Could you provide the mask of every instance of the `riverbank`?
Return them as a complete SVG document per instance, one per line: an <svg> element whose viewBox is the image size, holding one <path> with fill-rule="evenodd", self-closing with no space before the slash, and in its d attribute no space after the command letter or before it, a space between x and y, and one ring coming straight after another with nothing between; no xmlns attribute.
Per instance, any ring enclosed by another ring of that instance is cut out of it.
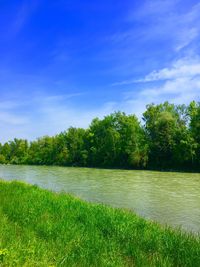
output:
<svg viewBox="0 0 200 267"><path fill-rule="evenodd" d="M199 167L195 169L190 169L182 167L183 168L158 168L160 167L154 168L153 167L151 168L150 166L145 168L140 168L134 167L136 168L124 167L104 167L92 166L88 166L68 165L50 164L30 164L22 163L18 164L14 163L0 163L0 166L29 166L42 167L40 166L47 167L55 167L74 168L83 168L90 169L109 170L130 171L151 171L169 173L169 172L180 173L200 173L200 171Z"/></svg>
<svg viewBox="0 0 200 267"><path fill-rule="evenodd" d="M112 208L99 204L91 204L76 198L67 194L58 194L19 182L5 182L0 180L0 196L1 210L0 218L1 254L0 258L5 266L49 266L192 266L190 267L200 266L200 242L199 237L173 230L170 228L164 228L154 223L149 222L128 211Z"/></svg>

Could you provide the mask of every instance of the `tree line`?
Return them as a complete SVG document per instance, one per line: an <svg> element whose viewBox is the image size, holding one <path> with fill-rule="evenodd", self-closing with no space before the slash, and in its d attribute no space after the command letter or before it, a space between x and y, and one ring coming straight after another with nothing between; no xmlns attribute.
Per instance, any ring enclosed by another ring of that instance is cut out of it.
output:
<svg viewBox="0 0 200 267"><path fill-rule="evenodd" d="M0 163L42 165L81 166L90 167L113 168L163 169L200 170L200 102L192 101L188 106L171 104L167 102L158 105L152 104L147 105L146 110L143 114L141 123L135 115L127 115L122 112L116 112L106 116L102 119L95 118L87 129L71 127L66 131L52 137L46 136L31 142L21 139L15 139L0 145Z"/></svg>

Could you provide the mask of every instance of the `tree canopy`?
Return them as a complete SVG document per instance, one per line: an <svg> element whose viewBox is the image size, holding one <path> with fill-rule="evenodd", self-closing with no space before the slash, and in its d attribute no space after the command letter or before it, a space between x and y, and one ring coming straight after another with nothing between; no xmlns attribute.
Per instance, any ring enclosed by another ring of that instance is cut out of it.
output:
<svg viewBox="0 0 200 267"><path fill-rule="evenodd" d="M87 129L71 127L67 130L53 137L45 136L31 142L16 138L13 140L0 145L0 163L47 165L76 166L101 167L108 168L127 168L170 169L200 170L200 103L193 101L188 106L171 104L167 102L157 105L153 104L147 105L146 110L143 114L142 124L135 115L127 115L122 112L116 112L104 117L103 119L95 118Z"/></svg>

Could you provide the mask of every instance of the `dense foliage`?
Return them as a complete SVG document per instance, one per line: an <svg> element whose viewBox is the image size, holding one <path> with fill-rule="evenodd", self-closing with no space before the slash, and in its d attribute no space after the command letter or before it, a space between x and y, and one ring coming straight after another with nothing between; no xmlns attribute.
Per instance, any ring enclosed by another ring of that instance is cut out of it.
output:
<svg viewBox="0 0 200 267"><path fill-rule="evenodd" d="M100 204L93 204L85 202L66 194L57 194L41 189L36 186L30 186L17 182L11 183L0 181L0 201L1 205L0 214L0 266L69 266L102 266L118 267L123 266L173 267L200 267L200 241L199 237L188 234L169 228L160 226L155 223L147 221L130 212L118 209L110 208Z"/></svg>
<svg viewBox="0 0 200 267"><path fill-rule="evenodd" d="M71 127L66 131L52 137L45 136L32 142L25 140L17 139L0 145L0 163L23 164L50 165L76 166L124 168L174 169L200 170L200 103L193 102L188 106L171 104L167 102L158 105L152 104L148 105L146 110L143 115L143 123L139 122L135 115L127 115L121 112L116 112L105 117L101 120L97 118L94 119L88 129L77 128Z"/></svg>

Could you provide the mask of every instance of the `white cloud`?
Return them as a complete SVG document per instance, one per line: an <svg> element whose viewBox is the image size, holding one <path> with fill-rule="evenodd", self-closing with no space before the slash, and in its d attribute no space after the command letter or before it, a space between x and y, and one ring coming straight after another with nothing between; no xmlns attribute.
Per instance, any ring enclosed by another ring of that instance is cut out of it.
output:
<svg viewBox="0 0 200 267"><path fill-rule="evenodd" d="M178 41L177 41L174 49L176 50L174 51L179 51L184 48L186 47L194 40L199 36L199 30L196 28L188 28L190 29L186 29L180 30L178 34L177 34L179 38L178 37Z"/></svg>
<svg viewBox="0 0 200 267"><path fill-rule="evenodd" d="M170 79L170 80L180 78L191 78L195 76L200 75L200 59L196 59L184 58L174 62L170 68L166 68L156 71L158 70L155 70L146 76L144 79L138 80L135 82L148 82L161 80L165 80Z"/></svg>
<svg viewBox="0 0 200 267"><path fill-rule="evenodd" d="M179 0L174 1L156 0L147 0L141 5L139 9L135 9L128 17L129 23L135 25L135 22L139 22L145 26L141 28L139 33L130 27L129 31L121 35L122 39L118 38L119 42L125 42L130 45L134 46L134 37L140 42L142 48L143 43L156 48L160 51L163 48L159 46L168 44L168 53L171 53L171 58L177 58L172 62L165 63L166 67L150 71L147 75L140 79L136 79L133 71L133 77L112 83L112 86L121 86L129 89L124 95L124 99L121 104L127 112L135 112L140 116L145 109L145 105L152 102L156 103L160 103L167 100L176 103L188 103L193 100L200 101L200 59L197 46L199 37L200 11L200 3L191 6L186 9ZM133 85L133 90L130 89L131 85ZM161 55L159 60L163 60ZM126 60L132 60L131 57Z"/></svg>
<svg viewBox="0 0 200 267"><path fill-rule="evenodd" d="M154 70L150 73L145 76L144 78L136 80L137 79L130 79L119 82L113 83L112 86L124 85L140 83L152 82L156 81L165 80L171 80L181 78L192 78L196 76L200 75L200 59L197 57L193 58L183 58L176 61L172 63L173 64L169 67L158 70Z"/></svg>
<svg viewBox="0 0 200 267"><path fill-rule="evenodd" d="M126 15L124 19L126 23L127 27L121 27L112 35L108 37L112 45L107 58L110 56L114 63L111 69L120 78L112 83L113 86L128 85L138 82L135 77L140 75L144 70L150 73L153 68L159 68L160 65L164 65L169 66L173 59L185 57L193 58L197 55L199 55L200 31L199 27L200 23L200 3L196 4L192 3L183 6L180 0L146 0L137 5L139 7L130 9L130 14ZM151 73L154 78L157 73ZM152 79L151 75L145 79Z"/></svg>
<svg viewBox="0 0 200 267"><path fill-rule="evenodd" d="M132 91L126 92L124 100L124 105L128 112L135 112L140 118L142 113L145 109L145 106L150 103L160 103L166 101L178 104L187 104L193 100L200 101L200 58L184 58L174 62L170 67L154 71L145 76L144 78L138 81L131 80L127 81L124 81L124 83L134 83L138 82L144 85L143 89L140 89L139 92Z"/></svg>

